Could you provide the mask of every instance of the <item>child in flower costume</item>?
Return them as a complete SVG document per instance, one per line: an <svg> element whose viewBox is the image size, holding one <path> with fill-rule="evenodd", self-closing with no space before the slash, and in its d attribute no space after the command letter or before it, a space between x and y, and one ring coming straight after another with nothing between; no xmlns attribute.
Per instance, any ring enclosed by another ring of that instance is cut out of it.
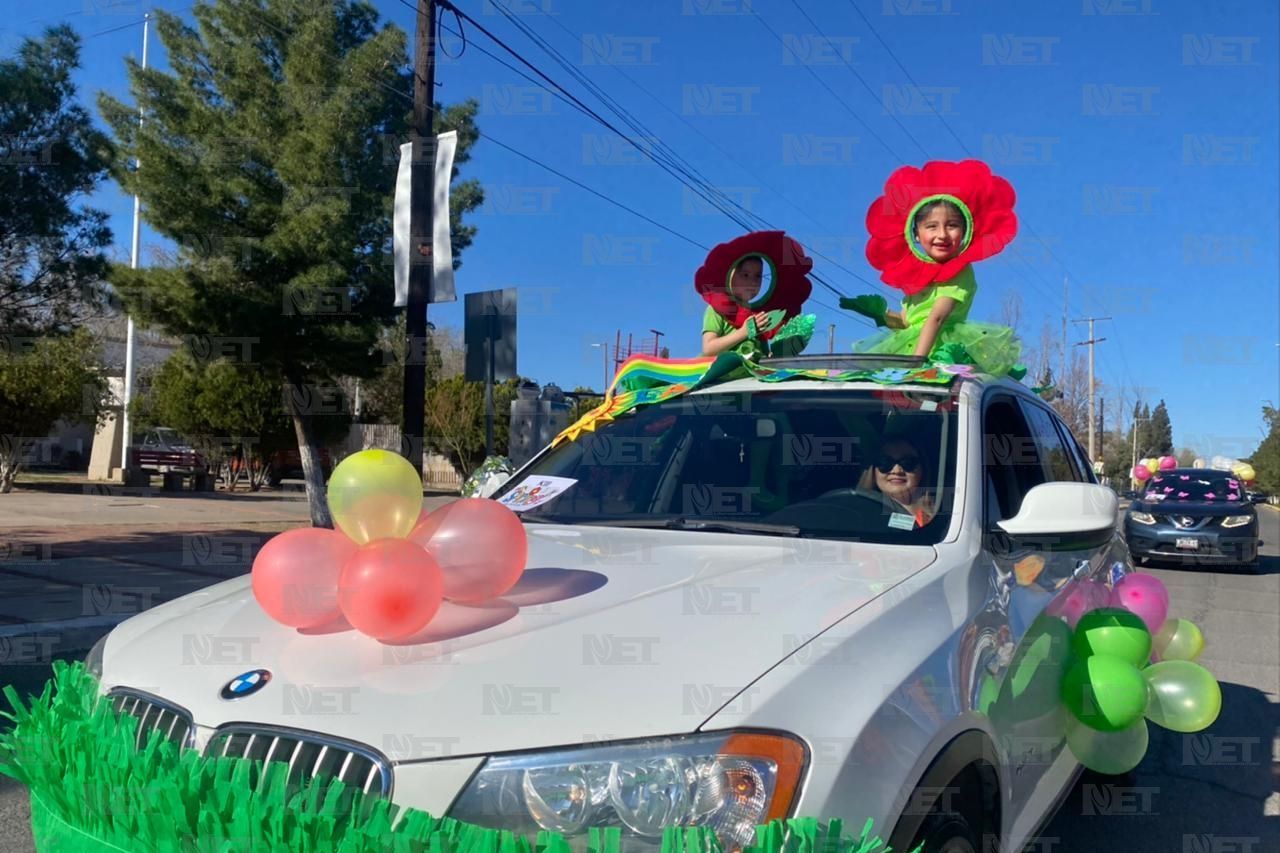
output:
<svg viewBox="0 0 1280 853"><path fill-rule="evenodd" d="M884 296L870 295L841 299L841 307L869 316L886 331L854 345L857 352L924 356L936 361L973 364L983 372L1020 378L1026 371L1018 362L1022 345L1009 327L966 320L978 287L970 264L999 253L1016 235L1015 194L1011 185L979 160L957 162L931 161L922 168L902 167L886 181L884 194L873 202L865 218L870 237L866 250L868 261L881 272L881 280L905 293L901 313L888 310Z"/></svg>
<svg viewBox="0 0 1280 853"><path fill-rule="evenodd" d="M805 348L813 332L816 316L799 313L812 288L807 276L813 264L799 243L781 231L751 232L714 247L695 274L695 289L708 304L703 318L701 355L713 356L732 351L756 361L763 357L795 355Z"/></svg>

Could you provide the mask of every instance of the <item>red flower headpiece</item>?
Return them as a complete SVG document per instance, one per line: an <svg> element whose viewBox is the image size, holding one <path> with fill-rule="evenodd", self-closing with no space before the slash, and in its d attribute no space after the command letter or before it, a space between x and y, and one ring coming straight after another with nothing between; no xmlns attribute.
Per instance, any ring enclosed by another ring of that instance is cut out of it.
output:
<svg viewBox="0 0 1280 853"><path fill-rule="evenodd" d="M749 233L714 247L695 274L695 289L715 311L740 329L755 312L783 309L788 319L801 313L803 304L811 294L812 285L806 276L814 264L798 242L781 231L762 231ZM772 273L770 286L745 306L728 291L731 273L741 261L750 256L761 257L768 262ZM762 334L766 338L771 338L780 326Z"/></svg>
<svg viewBox="0 0 1280 853"><path fill-rule="evenodd" d="M866 256L871 265L881 271L881 280L911 296L936 282L950 280L968 264L997 254L1014 238L1018 222L1013 211L1015 193L1008 181L993 174L989 166L977 159L958 162L930 161L921 169L909 166L898 169L887 180L883 195L874 201L867 212L866 223L870 236L866 249ZM960 208L966 219L966 233L961 252L956 257L941 263L929 258L916 243L912 227L916 213L924 204L936 200L946 200Z"/></svg>

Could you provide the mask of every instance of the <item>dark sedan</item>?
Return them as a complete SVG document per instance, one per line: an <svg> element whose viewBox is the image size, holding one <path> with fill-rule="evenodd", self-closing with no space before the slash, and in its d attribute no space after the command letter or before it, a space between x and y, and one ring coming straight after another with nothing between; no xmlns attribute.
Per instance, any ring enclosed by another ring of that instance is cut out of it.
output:
<svg viewBox="0 0 1280 853"><path fill-rule="evenodd" d="M1239 479L1231 472L1208 469L1180 468L1161 472L1148 480L1128 509L1125 518L1125 535L1131 555L1140 564L1160 561L1215 564L1239 564L1253 570L1257 566L1259 537L1257 513Z"/></svg>

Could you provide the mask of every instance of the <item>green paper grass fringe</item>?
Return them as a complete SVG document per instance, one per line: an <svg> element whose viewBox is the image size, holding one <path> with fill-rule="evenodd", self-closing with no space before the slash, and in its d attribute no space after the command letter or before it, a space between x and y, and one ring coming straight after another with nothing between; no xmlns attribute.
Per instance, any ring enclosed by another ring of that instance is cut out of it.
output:
<svg viewBox="0 0 1280 853"><path fill-rule="evenodd" d="M453 853L572 853L570 843L561 835L542 831L534 840L401 807L333 780L314 779L300 785L287 783L287 766L226 757L205 757L192 750L180 750L153 730L142 748L135 747L138 721L128 714L117 715L106 701L99 701L97 681L78 663L55 662L52 680L25 704L11 686L3 689L13 713L2 713L14 726L0 735L0 771L29 787L34 835L39 853L82 853L109 851L132 853ZM857 838L846 835L839 820L793 819L758 827L756 842L741 853L890 853L881 841L872 837L870 820ZM711 829L671 828L663 835L661 853L724 853ZM586 839L586 853L620 853L623 844L620 828L591 829Z"/></svg>

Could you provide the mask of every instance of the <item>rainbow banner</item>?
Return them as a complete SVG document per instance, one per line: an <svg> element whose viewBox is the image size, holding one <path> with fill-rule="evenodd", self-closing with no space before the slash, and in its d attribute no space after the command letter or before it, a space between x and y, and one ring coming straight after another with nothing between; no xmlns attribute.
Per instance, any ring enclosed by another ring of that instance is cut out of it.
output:
<svg viewBox="0 0 1280 853"><path fill-rule="evenodd" d="M973 366L932 364L917 368L882 368L863 370L842 370L775 368L759 365L737 353L727 352L718 356L687 359L665 359L641 355L633 356L621 365L606 395L604 402L559 434L552 443L553 448L566 441L571 441L626 412L641 406L663 402L703 387L730 379L750 377L767 382L810 380L845 382L869 381L887 385L910 384L948 385L959 376L973 375Z"/></svg>

